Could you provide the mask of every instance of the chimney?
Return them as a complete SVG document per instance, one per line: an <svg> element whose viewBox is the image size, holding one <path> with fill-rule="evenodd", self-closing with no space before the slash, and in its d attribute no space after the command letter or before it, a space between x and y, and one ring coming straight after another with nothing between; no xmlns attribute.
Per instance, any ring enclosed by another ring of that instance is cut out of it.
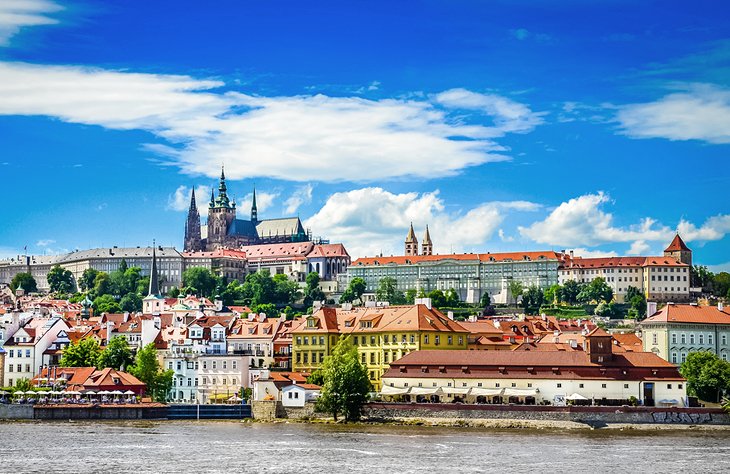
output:
<svg viewBox="0 0 730 474"><path fill-rule="evenodd" d="M573 349L577 349L578 345L577 342L578 341L574 339L570 339L569 342L571 348Z"/></svg>
<svg viewBox="0 0 730 474"><path fill-rule="evenodd" d="M417 298L414 300L414 304L418 305L419 304L425 305L430 311L432 308L432 303L431 298Z"/></svg>
<svg viewBox="0 0 730 474"><path fill-rule="evenodd" d="M723 310L724 312L724 306L723 302L718 302L717 306L718 310L722 312Z"/></svg>
<svg viewBox="0 0 730 474"><path fill-rule="evenodd" d="M107 344L111 341L113 328L114 328L114 323L110 321L108 323L107 321L106 334L106 338Z"/></svg>
<svg viewBox="0 0 730 474"><path fill-rule="evenodd" d="M574 256L574 251L571 249L569 252L569 254L571 258L572 260Z"/></svg>
<svg viewBox="0 0 730 474"><path fill-rule="evenodd" d="M453 311L448 311L447 313L447 317L451 320L453 321L454 319L454 315Z"/></svg>

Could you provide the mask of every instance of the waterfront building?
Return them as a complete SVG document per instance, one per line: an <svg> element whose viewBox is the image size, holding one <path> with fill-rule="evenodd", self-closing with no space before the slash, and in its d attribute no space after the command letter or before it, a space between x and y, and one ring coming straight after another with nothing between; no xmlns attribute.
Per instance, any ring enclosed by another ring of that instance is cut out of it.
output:
<svg viewBox="0 0 730 474"><path fill-rule="evenodd" d="M129 391L141 396L145 394L146 384L129 373L111 368L98 369L94 367L66 367L50 366L45 368L32 380L33 386L52 388L60 390L83 392L90 391L97 393L101 391L118 391L123 393Z"/></svg>
<svg viewBox="0 0 730 474"><path fill-rule="evenodd" d="M281 401L281 390L285 387L294 384L306 384L309 374L297 372L262 371L260 375L253 380L252 387L252 399L255 401L270 400Z"/></svg>
<svg viewBox="0 0 730 474"><path fill-rule="evenodd" d="M252 357L252 364L257 368L268 368L275 365L275 356L274 339L276 335L280 330L280 326L284 325L286 321L285 317L275 318L267 318L265 314L257 315L251 312L246 319L237 319L231 329L228 339L228 347L237 351L246 351L250 353Z"/></svg>
<svg viewBox="0 0 730 474"><path fill-rule="evenodd" d="M427 349L444 350L467 349L469 332L460 325L429 305L419 304L407 306L372 307L344 309L340 308L321 308L311 315L302 317L295 321L292 330L292 366L295 371L312 372L321 367L325 357L329 355L341 336L349 336L356 347L363 363L366 367L373 387L379 388L381 376L388 368L390 363L410 352Z"/></svg>
<svg viewBox="0 0 730 474"><path fill-rule="evenodd" d="M381 279L387 277L396 279L398 291L417 290L427 293L434 290L455 290L461 300L470 303L478 303L484 293L488 293L494 303L508 303L513 301L508 289L509 283L514 280L521 282L526 287L534 285L544 289L558 282L558 267L562 264L563 254L552 251L429 255L384 256L360 258L354 261L347 269L347 280L357 277L364 279L366 283L366 298L372 299Z"/></svg>
<svg viewBox="0 0 730 474"><path fill-rule="evenodd" d="M616 301L623 302L627 289L633 287L641 290L649 301L664 302L687 302L690 298L690 272L692 257L691 251L678 234L664 251L664 256L636 257L619 257L585 258L574 256L572 252L564 256L563 263L559 269L559 282L562 286L568 279L587 284L600 276L613 290Z"/></svg>
<svg viewBox="0 0 730 474"><path fill-rule="evenodd" d="M383 377L382 395L399 400L445 402L540 404L565 405L568 400L581 400L587 403L604 404L628 404L632 397L647 406L685 406L687 402L686 383L676 367L652 353L614 351L611 336L599 327L585 336L584 349L572 351L555 350L549 351L421 351L413 352L394 362Z"/></svg>
<svg viewBox="0 0 730 474"><path fill-rule="evenodd" d="M674 364L680 364L685 361L688 354L693 352L702 351L714 353L724 360L730 360L730 311L721 302L716 306L700 306L693 304L668 304L662 309L640 323L643 331L643 348Z"/></svg>
<svg viewBox="0 0 730 474"><path fill-rule="evenodd" d="M296 382L286 386L281 389L281 402L284 407L303 408L307 402L314 402L319 397L321 390L320 386L313 384L304 383L300 384Z"/></svg>
<svg viewBox="0 0 730 474"><path fill-rule="evenodd" d="M13 386L19 379L32 379L44 365L44 352L57 340L59 333L68 331L70 326L60 317L45 318L34 316L22 324L18 325L18 329L9 335L3 347L6 353L3 386ZM18 312L13 315L19 317Z"/></svg>

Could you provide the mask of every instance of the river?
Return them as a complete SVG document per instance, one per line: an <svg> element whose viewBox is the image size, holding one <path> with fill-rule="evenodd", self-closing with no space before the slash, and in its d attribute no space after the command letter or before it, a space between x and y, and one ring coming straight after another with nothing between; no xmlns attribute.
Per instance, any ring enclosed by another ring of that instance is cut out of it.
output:
<svg viewBox="0 0 730 474"><path fill-rule="evenodd" d="M40 472L155 472L245 472L280 473L327 472L340 473L505 472L661 472L671 473L730 472L730 432L648 431L637 432L601 431L502 430L409 426L276 424L225 422L134 421L128 422L0 422L0 471L7 473Z"/></svg>

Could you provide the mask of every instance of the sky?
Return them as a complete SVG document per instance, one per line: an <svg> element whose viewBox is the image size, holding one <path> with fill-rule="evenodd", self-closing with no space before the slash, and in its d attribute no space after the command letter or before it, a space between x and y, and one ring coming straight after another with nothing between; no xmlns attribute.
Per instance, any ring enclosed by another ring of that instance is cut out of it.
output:
<svg viewBox="0 0 730 474"><path fill-rule="evenodd" d="M255 185L260 219L298 215L314 235L344 243L352 257L400 254L411 221L420 240L428 224L436 253L573 249L582 256L659 255L678 231L694 252L694 261L717 271L730 269L730 10L730 6L714 1L445 1L174 1L2 0L0 8L0 177L4 205L0 209L0 256L56 253L99 246L164 244L181 248L190 190L195 188L202 210L224 165L229 189L245 219Z"/></svg>

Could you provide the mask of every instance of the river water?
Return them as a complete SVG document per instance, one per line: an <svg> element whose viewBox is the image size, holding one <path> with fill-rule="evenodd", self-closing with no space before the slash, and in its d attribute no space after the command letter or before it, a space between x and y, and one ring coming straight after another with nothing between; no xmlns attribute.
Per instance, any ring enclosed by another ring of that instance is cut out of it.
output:
<svg viewBox="0 0 730 474"><path fill-rule="evenodd" d="M359 426L187 421L136 421L128 422L0 422L0 473L42 472L167 472L305 473L310 472L352 473L481 472L639 472L679 473L730 472L730 432L652 432L513 430L496 431L487 429L404 426Z"/></svg>

